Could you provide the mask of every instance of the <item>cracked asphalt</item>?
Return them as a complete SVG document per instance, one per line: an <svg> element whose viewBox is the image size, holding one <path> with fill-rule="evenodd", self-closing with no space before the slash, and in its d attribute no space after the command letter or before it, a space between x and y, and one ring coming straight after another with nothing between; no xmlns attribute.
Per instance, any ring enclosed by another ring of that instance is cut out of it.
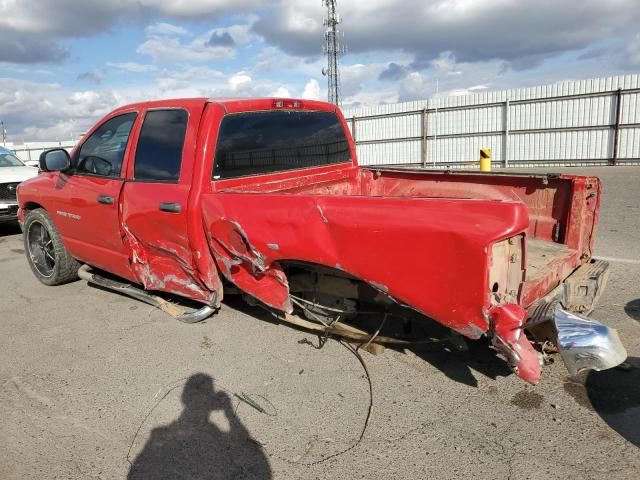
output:
<svg viewBox="0 0 640 480"><path fill-rule="evenodd" d="M410 351L387 350L379 356L362 353L372 380L373 404L369 425L361 442L357 444L369 407L369 386L361 364L348 349L332 340L318 350L302 339L318 344L315 336L272 322L259 310L230 300L217 315L200 324L184 325L145 304L77 282L59 287L46 287L35 280L26 263L21 237L16 227L0 226L0 479L237 478L396 478L557 479L639 478L640 467L640 170L636 167L565 169L570 172L600 175L606 187L596 255L613 259L608 288L592 316L618 330L630 356L631 371L613 370L569 378L560 359L545 368L542 382L533 388L518 380L483 342L472 343L465 354L437 344Z"/></svg>

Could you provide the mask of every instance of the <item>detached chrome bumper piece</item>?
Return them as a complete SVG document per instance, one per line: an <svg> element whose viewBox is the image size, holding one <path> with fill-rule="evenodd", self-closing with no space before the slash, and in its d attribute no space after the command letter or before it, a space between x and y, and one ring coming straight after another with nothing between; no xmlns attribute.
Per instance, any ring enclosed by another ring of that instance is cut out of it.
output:
<svg viewBox="0 0 640 480"><path fill-rule="evenodd" d="M566 311L558 305L554 311L553 318L557 335L557 346L569 373L573 376L584 370L604 370L615 367L625 361L627 357L627 352L622 344L616 331L604 325L585 316Z"/></svg>

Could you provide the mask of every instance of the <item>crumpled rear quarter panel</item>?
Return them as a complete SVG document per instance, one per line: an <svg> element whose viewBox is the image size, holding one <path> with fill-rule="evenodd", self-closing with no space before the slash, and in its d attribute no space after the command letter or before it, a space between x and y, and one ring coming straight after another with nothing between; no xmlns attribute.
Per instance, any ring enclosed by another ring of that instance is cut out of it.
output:
<svg viewBox="0 0 640 480"><path fill-rule="evenodd" d="M405 304L469 337L476 338L488 329L484 308L488 303L487 271L487 250L492 242L506 238L527 229L528 219L525 206L517 202L473 200L323 195L259 194L219 192L202 196L203 219L212 251L223 274L250 294L270 305L283 310L290 310L286 280L282 278L278 262L284 260L304 261L339 269L361 279ZM227 225L221 229L220 221Z"/></svg>

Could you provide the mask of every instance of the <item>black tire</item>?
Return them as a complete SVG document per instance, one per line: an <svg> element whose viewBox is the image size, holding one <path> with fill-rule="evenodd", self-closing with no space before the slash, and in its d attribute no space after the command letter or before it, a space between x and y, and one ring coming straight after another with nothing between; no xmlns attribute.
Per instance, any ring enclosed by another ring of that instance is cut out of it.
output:
<svg viewBox="0 0 640 480"><path fill-rule="evenodd" d="M28 212L25 219L23 236L25 253L30 267L35 276L45 285L52 286L64 284L78 279L77 272L80 266L79 262L69 255L54 224L49 215L44 209L39 208Z"/></svg>

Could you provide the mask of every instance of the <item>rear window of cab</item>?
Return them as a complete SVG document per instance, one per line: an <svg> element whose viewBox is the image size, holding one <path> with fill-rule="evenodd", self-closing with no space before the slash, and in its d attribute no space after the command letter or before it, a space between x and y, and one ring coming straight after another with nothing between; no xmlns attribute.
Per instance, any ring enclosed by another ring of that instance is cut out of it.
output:
<svg viewBox="0 0 640 480"><path fill-rule="evenodd" d="M222 120L219 131L213 171L213 180L223 179L342 163L351 161L349 145L343 126L335 112L290 110L275 110L271 111L246 112L226 115Z"/></svg>

